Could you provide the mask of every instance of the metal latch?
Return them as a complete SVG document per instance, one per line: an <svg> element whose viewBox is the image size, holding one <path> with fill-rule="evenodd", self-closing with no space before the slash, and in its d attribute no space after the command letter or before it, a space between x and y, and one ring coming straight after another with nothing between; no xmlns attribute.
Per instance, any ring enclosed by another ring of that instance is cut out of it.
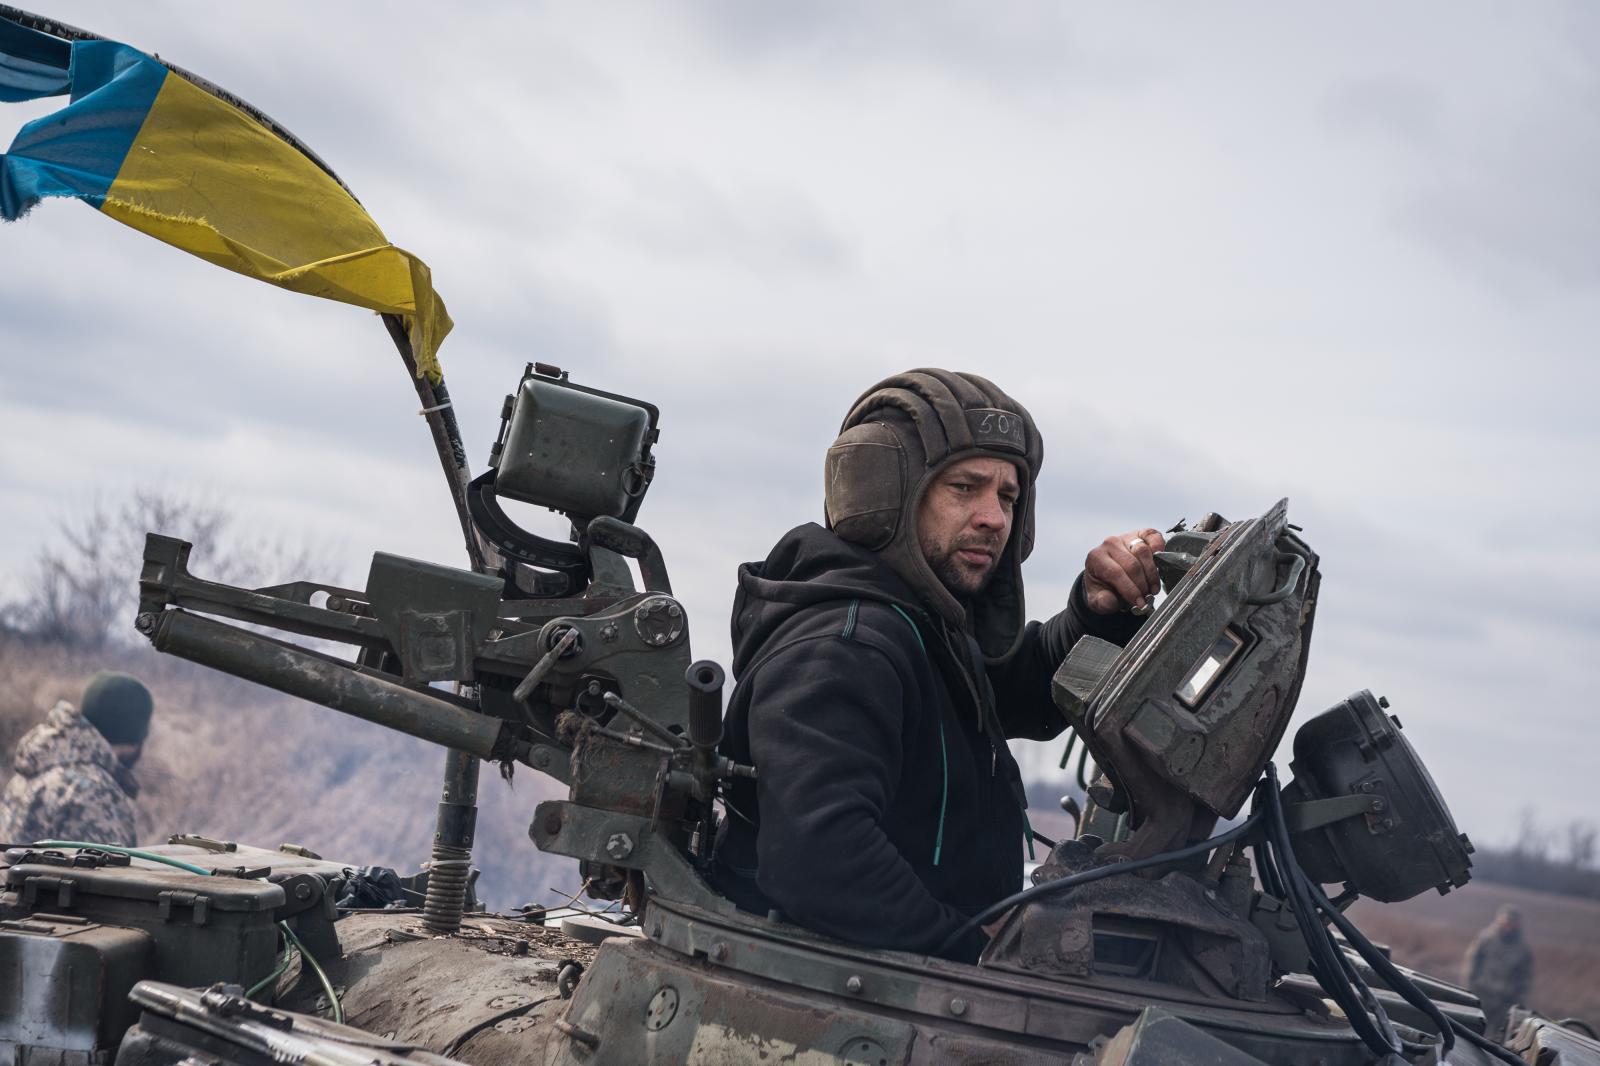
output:
<svg viewBox="0 0 1600 1066"><path fill-rule="evenodd" d="M56 894L56 906L65 909L71 909L77 883L73 878L53 875L35 875L25 879L23 885L22 901L25 906L32 907L36 904L41 891L54 889Z"/></svg>
<svg viewBox="0 0 1600 1066"><path fill-rule="evenodd" d="M209 909L211 901L209 896L193 892L177 890L169 890L158 893L160 919L164 921L171 921L173 904L190 907L192 924L199 926L205 925L208 919Z"/></svg>

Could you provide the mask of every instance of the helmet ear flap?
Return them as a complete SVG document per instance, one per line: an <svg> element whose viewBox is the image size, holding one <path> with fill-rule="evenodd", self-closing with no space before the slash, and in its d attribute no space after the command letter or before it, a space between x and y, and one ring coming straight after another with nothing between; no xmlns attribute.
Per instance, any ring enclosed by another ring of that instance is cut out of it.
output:
<svg viewBox="0 0 1600 1066"><path fill-rule="evenodd" d="M900 436L883 422L867 422L850 427L841 433L827 452L825 470L825 507L828 527L844 539L874 552L887 546L896 534L903 508L906 483L906 458Z"/></svg>

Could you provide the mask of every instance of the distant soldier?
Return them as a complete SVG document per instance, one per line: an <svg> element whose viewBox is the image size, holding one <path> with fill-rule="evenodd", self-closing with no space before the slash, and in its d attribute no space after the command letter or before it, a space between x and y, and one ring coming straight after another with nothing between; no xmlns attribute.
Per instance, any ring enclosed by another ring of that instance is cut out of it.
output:
<svg viewBox="0 0 1600 1066"><path fill-rule="evenodd" d="M123 673L97 673L84 690L80 711L65 701L58 702L43 722L20 739L14 757L14 774L0 800L0 842L11 844L57 839L132 846L137 840L134 801L139 787L131 772L142 751L152 712L152 696L140 681Z"/></svg>
<svg viewBox="0 0 1600 1066"><path fill-rule="evenodd" d="M1494 921L1473 940L1464 958L1465 983L1480 1000L1490 1035L1497 1038L1503 1036L1509 1010L1514 1005L1527 1005L1532 975L1532 954L1522 935L1520 913L1517 908L1507 905L1500 908Z"/></svg>

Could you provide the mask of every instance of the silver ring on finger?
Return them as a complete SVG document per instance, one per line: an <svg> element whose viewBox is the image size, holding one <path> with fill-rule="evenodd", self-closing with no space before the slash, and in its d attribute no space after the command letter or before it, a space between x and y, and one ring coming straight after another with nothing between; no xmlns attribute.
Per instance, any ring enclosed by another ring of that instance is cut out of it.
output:
<svg viewBox="0 0 1600 1066"><path fill-rule="evenodd" d="M1137 537L1128 541L1126 544L1127 549L1131 552L1135 551L1139 547L1148 544L1142 537Z"/></svg>

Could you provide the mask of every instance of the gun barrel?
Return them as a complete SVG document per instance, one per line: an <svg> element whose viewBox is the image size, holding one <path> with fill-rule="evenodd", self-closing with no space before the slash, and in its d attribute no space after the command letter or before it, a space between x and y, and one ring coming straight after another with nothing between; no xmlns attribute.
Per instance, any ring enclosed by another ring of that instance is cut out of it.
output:
<svg viewBox="0 0 1600 1066"><path fill-rule="evenodd" d="M178 608L140 617L140 629L146 631L155 649L428 741L486 759L517 758L522 746L500 719L476 713L316 653Z"/></svg>

